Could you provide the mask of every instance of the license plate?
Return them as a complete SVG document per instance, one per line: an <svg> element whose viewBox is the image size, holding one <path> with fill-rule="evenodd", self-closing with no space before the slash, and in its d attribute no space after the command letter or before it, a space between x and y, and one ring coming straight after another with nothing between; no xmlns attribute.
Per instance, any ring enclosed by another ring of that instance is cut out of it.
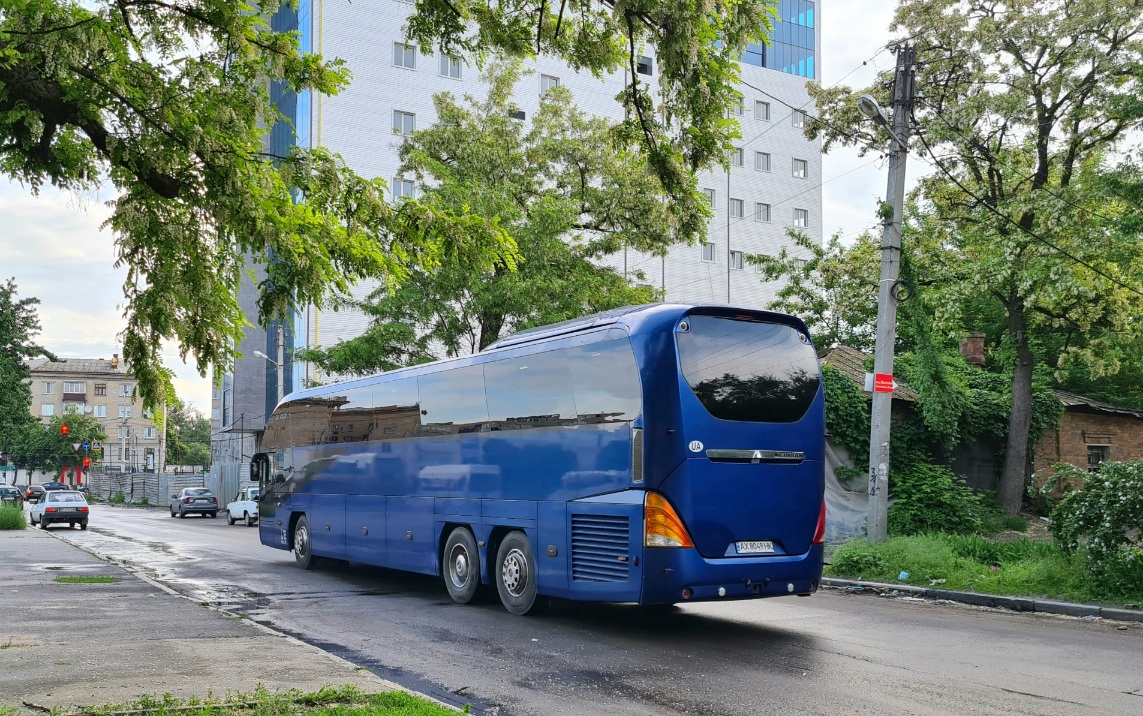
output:
<svg viewBox="0 0 1143 716"><path fill-rule="evenodd" d="M772 541L767 540L765 541L740 541L736 543L736 550L738 554L766 554L775 552L774 546Z"/></svg>
<svg viewBox="0 0 1143 716"><path fill-rule="evenodd" d="M205 499L204 499L195 499L194 502L197 503L205 503L209 501Z"/></svg>

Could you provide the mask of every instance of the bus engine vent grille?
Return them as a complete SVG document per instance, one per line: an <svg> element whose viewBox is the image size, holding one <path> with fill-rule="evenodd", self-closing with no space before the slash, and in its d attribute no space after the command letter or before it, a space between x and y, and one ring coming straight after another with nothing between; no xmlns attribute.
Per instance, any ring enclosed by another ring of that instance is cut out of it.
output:
<svg viewBox="0 0 1143 716"><path fill-rule="evenodd" d="M572 530L572 581L607 582L627 582L629 570L628 558L630 541L628 517L620 516L573 514L571 518Z"/></svg>

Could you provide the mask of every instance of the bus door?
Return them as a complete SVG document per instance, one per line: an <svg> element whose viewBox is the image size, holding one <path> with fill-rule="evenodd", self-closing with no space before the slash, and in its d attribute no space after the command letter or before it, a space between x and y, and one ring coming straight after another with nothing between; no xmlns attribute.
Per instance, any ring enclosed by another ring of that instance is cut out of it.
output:
<svg viewBox="0 0 1143 716"><path fill-rule="evenodd" d="M286 525L279 524L280 518L276 513L281 504L284 480L274 481L274 458L270 453L261 452L254 455L250 464L250 479L258 481L259 489L258 503L259 507L259 532L262 545L286 546Z"/></svg>
<svg viewBox="0 0 1143 716"><path fill-rule="evenodd" d="M824 408L818 359L804 328L794 320L765 313L738 312L721 315L688 314L675 325L680 373L679 382L687 459L661 486L689 530L697 550L706 558L805 554L811 547L823 500Z"/></svg>

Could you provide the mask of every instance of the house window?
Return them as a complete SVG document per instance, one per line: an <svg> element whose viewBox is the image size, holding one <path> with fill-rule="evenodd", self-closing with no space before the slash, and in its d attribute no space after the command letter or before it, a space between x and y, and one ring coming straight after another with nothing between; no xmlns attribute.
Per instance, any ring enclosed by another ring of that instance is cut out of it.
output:
<svg viewBox="0 0 1143 716"><path fill-rule="evenodd" d="M85 406L83 402L72 402L64 405L64 414L82 414Z"/></svg>
<svg viewBox="0 0 1143 716"><path fill-rule="evenodd" d="M771 204L758 202L755 207L755 220L761 222L772 222L771 213Z"/></svg>
<svg viewBox="0 0 1143 716"><path fill-rule="evenodd" d="M413 180L406 179L399 177L393 179L392 189L393 201L403 198L415 198L415 185Z"/></svg>
<svg viewBox="0 0 1143 716"><path fill-rule="evenodd" d="M759 100L755 102L754 114L755 120L770 121L770 103Z"/></svg>
<svg viewBox="0 0 1143 716"><path fill-rule="evenodd" d="M771 156L769 153L757 151L759 152L755 152L755 170L760 171L767 172L771 171Z"/></svg>
<svg viewBox="0 0 1143 716"><path fill-rule="evenodd" d="M800 228L805 228L809 227L809 211L805 209L794 209L794 226Z"/></svg>
<svg viewBox="0 0 1143 716"><path fill-rule="evenodd" d="M42 389L41 393L45 395L49 395L54 394L54 382L42 382Z"/></svg>
<svg viewBox="0 0 1143 716"><path fill-rule="evenodd" d="M54 405L50 404L44 404L41 408L41 415L44 416L49 416L49 417L54 415Z"/></svg>
<svg viewBox="0 0 1143 716"><path fill-rule="evenodd" d="M558 77L549 75L541 75L540 79L541 83L540 92L541 96L542 96L552 89L560 86L560 80Z"/></svg>
<svg viewBox="0 0 1143 716"><path fill-rule="evenodd" d="M415 114L397 110L393 110L393 133L399 135L408 135L415 130Z"/></svg>
<svg viewBox="0 0 1143 716"><path fill-rule="evenodd" d="M85 393L86 389L86 385L85 382L79 382L65 381L63 384L63 392L70 394Z"/></svg>
<svg viewBox="0 0 1143 716"><path fill-rule="evenodd" d="M153 439L156 435L156 428L148 426L144 430L144 437L148 439Z"/></svg>
<svg viewBox="0 0 1143 716"><path fill-rule="evenodd" d="M732 106L732 110L734 115L739 116L743 116L745 112L745 106L743 98L738 98Z"/></svg>
<svg viewBox="0 0 1143 716"><path fill-rule="evenodd" d="M120 384L119 397L131 397L131 384Z"/></svg>
<svg viewBox="0 0 1143 716"><path fill-rule="evenodd" d="M704 242L702 245L702 262L714 262L716 259L716 248L714 243L708 242Z"/></svg>
<svg viewBox="0 0 1143 716"><path fill-rule="evenodd" d="M509 112L509 117L516 120L526 120L526 112L522 110L515 110Z"/></svg>
<svg viewBox="0 0 1143 716"><path fill-rule="evenodd" d="M96 383L94 386L94 396L107 396L107 384L103 383Z"/></svg>
<svg viewBox="0 0 1143 716"><path fill-rule="evenodd" d="M794 110L791 115L791 122L793 127L800 128L804 127L805 121L807 117L805 110Z"/></svg>
<svg viewBox="0 0 1143 716"><path fill-rule="evenodd" d="M93 416L99 418L105 418L107 414L107 407L102 405L93 406Z"/></svg>
<svg viewBox="0 0 1143 716"><path fill-rule="evenodd" d="M440 76L450 78L461 79L461 61L459 57L442 53L440 56L440 65L439 72Z"/></svg>
<svg viewBox="0 0 1143 716"><path fill-rule="evenodd" d="M740 167L744 166L744 148L735 148L731 154L731 162L732 166Z"/></svg>
<svg viewBox="0 0 1143 716"><path fill-rule="evenodd" d="M707 198L708 202L711 207L715 207L715 197L716 193L714 189L702 189Z"/></svg>
<svg viewBox="0 0 1143 716"><path fill-rule="evenodd" d="M1087 445L1088 465L1088 472L1099 472L1102 463L1110 459L1110 446L1104 445Z"/></svg>
<svg viewBox="0 0 1143 716"><path fill-rule="evenodd" d="M649 76L653 75L653 60L649 57L643 56L639 58L636 70L638 74Z"/></svg>
<svg viewBox="0 0 1143 716"><path fill-rule="evenodd" d="M117 437L122 438L126 438L131 436L131 428L124 426L119 426L117 432Z"/></svg>
<svg viewBox="0 0 1143 716"><path fill-rule="evenodd" d="M393 50L393 65L399 67L410 69L416 69L416 47L403 43L394 43Z"/></svg>
<svg viewBox="0 0 1143 716"><path fill-rule="evenodd" d="M142 416L147 419L151 419L153 415L153 411L149 408L144 408L142 411Z"/></svg>
<svg viewBox="0 0 1143 716"><path fill-rule="evenodd" d="M119 406L118 411L118 417L122 418L126 418L130 417L131 413L131 406Z"/></svg>
<svg viewBox="0 0 1143 716"><path fill-rule="evenodd" d="M742 199L731 198L729 204L729 213L731 217L738 218L742 218L744 215L744 203Z"/></svg>
<svg viewBox="0 0 1143 716"><path fill-rule="evenodd" d="M744 253L741 251L730 251L729 254L730 269L735 270L740 270L744 269Z"/></svg>
<svg viewBox="0 0 1143 716"><path fill-rule="evenodd" d="M795 178L807 178L808 164L806 160L798 159L793 159L792 166L792 176Z"/></svg>

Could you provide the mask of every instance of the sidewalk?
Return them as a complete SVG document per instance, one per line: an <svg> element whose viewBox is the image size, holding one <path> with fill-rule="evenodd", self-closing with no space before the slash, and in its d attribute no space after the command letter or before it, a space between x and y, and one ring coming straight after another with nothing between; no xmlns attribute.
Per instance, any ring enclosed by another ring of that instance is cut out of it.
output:
<svg viewBox="0 0 1143 716"><path fill-rule="evenodd" d="M127 702L143 695L201 696L252 691L259 683L271 690L299 689L309 692L327 685L354 684L366 691L376 692L399 687L317 648L254 623L205 608L93 556L36 528L19 531L0 531L0 693L0 707L15 707L29 714L35 706L54 708ZM113 576L121 581L110 584L66 584L53 581L59 576Z"/></svg>

